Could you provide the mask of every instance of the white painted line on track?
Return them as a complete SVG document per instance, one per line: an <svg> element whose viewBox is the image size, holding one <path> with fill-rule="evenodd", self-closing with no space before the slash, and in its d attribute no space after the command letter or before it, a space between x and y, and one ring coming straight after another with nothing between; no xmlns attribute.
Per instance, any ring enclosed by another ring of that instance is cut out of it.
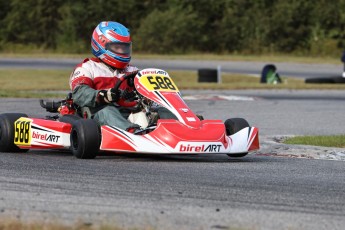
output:
<svg viewBox="0 0 345 230"><path fill-rule="evenodd" d="M193 95L183 96L183 99L186 100L220 100L237 101L253 101L256 99L253 97L244 96L226 95L215 95L209 94L207 95Z"/></svg>

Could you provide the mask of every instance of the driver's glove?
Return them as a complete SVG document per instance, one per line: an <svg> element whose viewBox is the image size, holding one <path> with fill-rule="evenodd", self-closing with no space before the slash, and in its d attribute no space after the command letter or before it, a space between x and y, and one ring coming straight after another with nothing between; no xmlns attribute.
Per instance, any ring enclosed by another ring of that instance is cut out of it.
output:
<svg viewBox="0 0 345 230"><path fill-rule="evenodd" d="M120 96L120 91L113 88L106 90L100 90L97 95L96 100L98 104L100 104L116 102L119 100Z"/></svg>

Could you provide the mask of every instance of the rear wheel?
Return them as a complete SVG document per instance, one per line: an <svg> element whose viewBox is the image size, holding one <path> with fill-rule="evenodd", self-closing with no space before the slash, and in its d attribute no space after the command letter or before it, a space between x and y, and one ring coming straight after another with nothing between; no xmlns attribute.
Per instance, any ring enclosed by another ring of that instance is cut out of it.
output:
<svg viewBox="0 0 345 230"><path fill-rule="evenodd" d="M25 114L21 113L6 113L0 115L0 152L26 152L29 150L27 149L21 149L17 146L14 143L15 129L14 122L21 117L29 117Z"/></svg>
<svg viewBox="0 0 345 230"><path fill-rule="evenodd" d="M244 119L242 118L230 118L232 119L227 119L224 124L225 126L227 136L232 135L246 127L250 127L249 123ZM249 153L247 152L243 153L233 154L226 154L230 157L243 157L247 155Z"/></svg>
<svg viewBox="0 0 345 230"><path fill-rule="evenodd" d="M91 119L81 119L75 121L72 128L70 137L71 145L71 149L74 156L81 159L92 159L96 157L99 150L100 144L101 135L99 126L98 126L97 122Z"/></svg>

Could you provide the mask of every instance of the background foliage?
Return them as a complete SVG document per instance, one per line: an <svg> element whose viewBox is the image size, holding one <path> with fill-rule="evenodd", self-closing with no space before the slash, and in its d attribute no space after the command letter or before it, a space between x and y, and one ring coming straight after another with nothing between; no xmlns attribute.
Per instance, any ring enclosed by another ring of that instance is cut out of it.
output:
<svg viewBox="0 0 345 230"><path fill-rule="evenodd" d="M69 0L63 1L57 0L0 0L0 51L10 52L41 51L52 51L70 53L90 52L90 37L93 30L99 22L108 20L117 21L127 26L131 30L134 51L142 53L166 53L175 54L208 52L224 54L231 53L250 54L287 53L320 56L338 56L345 47L345 0L335 0L331 2L324 0L177 0Z"/></svg>

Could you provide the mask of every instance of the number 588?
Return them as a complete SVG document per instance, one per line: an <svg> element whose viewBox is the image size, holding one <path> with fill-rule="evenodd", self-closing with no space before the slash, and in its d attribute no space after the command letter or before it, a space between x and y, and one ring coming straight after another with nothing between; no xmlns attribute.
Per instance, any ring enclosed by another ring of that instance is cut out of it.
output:
<svg viewBox="0 0 345 230"><path fill-rule="evenodd" d="M176 90L176 88L173 84L169 77L153 76L148 76L147 78L150 84L154 86L153 89L156 90L165 89Z"/></svg>

